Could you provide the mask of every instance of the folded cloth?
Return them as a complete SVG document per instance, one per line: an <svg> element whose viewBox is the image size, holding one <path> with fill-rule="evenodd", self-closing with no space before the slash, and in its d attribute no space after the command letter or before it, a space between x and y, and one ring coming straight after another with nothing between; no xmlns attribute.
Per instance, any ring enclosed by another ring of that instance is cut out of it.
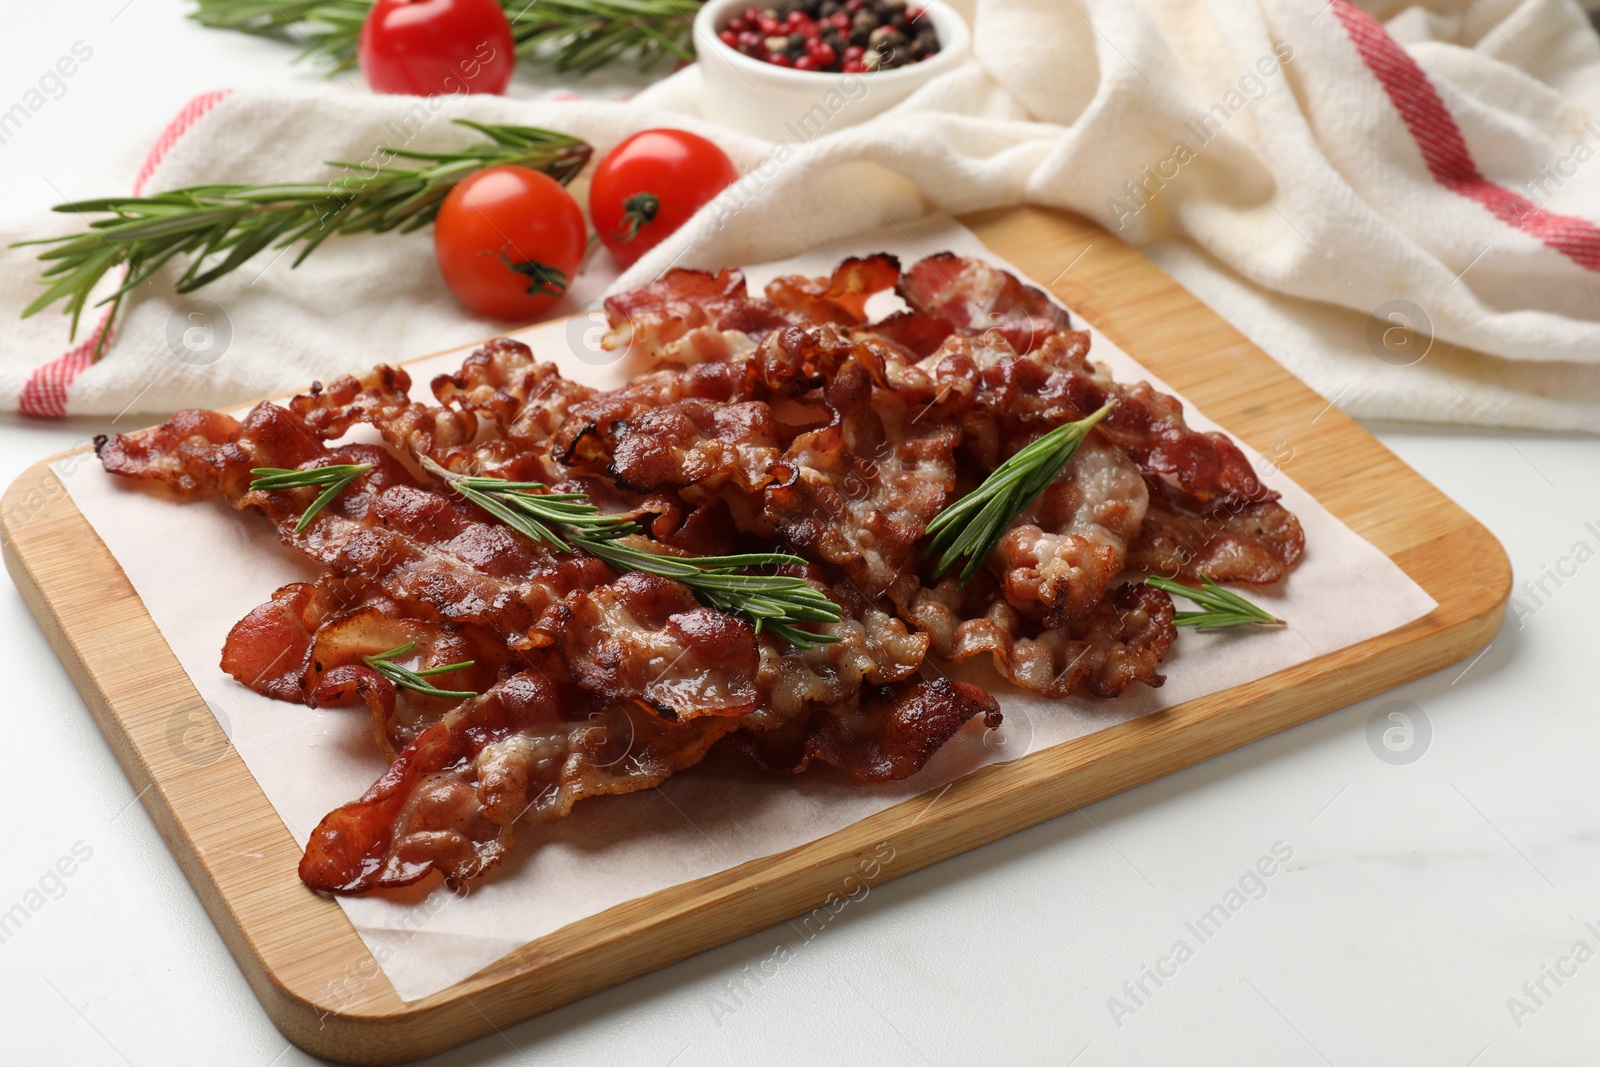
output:
<svg viewBox="0 0 1600 1067"><path fill-rule="evenodd" d="M140 182L147 191L205 182L298 180L322 174L323 159L365 159L380 145L435 147L463 142L450 117L549 126L585 137L601 152L634 130L667 123L697 130L725 146L745 177L617 280L599 255L555 314L578 309L607 286L640 284L670 266L713 266L785 257L821 241L918 216L1032 202L1078 210L1134 243L1300 377L1355 415L1593 431L1600 421L1600 94L1600 40L1574 0L1436 0L1426 6L1337 0L977 0L973 60L874 120L791 145L771 145L702 123L695 114L697 72L690 67L626 103L360 97L237 93L199 98L162 138ZM34 414L149 412L235 401L486 336L502 325L472 318L437 280L426 234L332 239L295 271L269 253L195 295L175 296L171 265L140 287L105 359L90 365L86 343L52 359L63 348L59 317L0 318L0 402ZM0 260L0 309L18 309L38 291L34 261L16 252ZM71 230L59 215L26 236Z"/></svg>

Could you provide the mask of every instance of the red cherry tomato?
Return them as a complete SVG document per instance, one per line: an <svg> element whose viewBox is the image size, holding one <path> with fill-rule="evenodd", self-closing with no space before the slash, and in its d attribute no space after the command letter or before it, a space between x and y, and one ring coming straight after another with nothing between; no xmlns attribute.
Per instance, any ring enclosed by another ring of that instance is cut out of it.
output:
<svg viewBox="0 0 1600 1067"><path fill-rule="evenodd" d="M504 93L515 64L514 43L506 15L498 0L376 0L364 20L358 42L358 63L371 88L377 92L428 96L470 93Z"/></svg>
<svg viewBox="0 0 1600 1067"><path fill-rule="evenodd" d="M574 198L557 182L543 173L515 165L500 165L476 173L454 187L441 205L434 227L435 254L441 272L454 294L471 309L490 317L525 321L536 317L561 298L584 257L588 238L582 212Z"/></svg>
<svg viewBox="0 0 1600 1067"><path fill-rule="evenodd" d="M655 129L639 132L616 146L598 165L591 182L589 197L590 216L599 238L622 265L629 265L662 241L739 176L736 166L718 146L695 134L675 129Z"/></svg>

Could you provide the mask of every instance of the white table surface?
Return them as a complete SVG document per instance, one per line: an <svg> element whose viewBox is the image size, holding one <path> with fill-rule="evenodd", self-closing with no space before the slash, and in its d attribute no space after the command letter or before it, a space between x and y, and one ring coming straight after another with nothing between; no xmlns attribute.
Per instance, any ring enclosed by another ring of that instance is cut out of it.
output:
<svg viewBox="0 0 1600 1067"><path fill-rule="evenodd" d="M1525 607L1479 659L872 890L804 945L787 926L760 933L427 1061L458 1066L536 1062L627 1064L790 1062L1138 1064L1593 1064L1600 976L1600 869L1594 665L1600 541L1600 441L1477 428L1372 427L1380 439L1494 530L1511 555ZM247 986L14 587L0 582L0 676L8 680L0 913L45 879L51 898L0 946L0 1064L286 1065L313 1061L278 1034ZM104 194L102 174L133 172L155 131L195 91L313 77L288 67L285 46L192 27L168 0L79 0L71 5L15 4L0 42L0 107L14 100L77 39L96 50L67 90L0 148L0 219L20 222L64 197ZM0 418L0 485L39 458L112 428L105 420L53 423ZM1368 720L1394 700L1410 701L1432 727L1424 755L1405 766L1382 761L1368 743ZM1204 944L1187 928L1277 844L1294 856ZM1135 1000L1124 990L1182 939L1194 951L1170 976ZM792 961L760 986L745 979L787 939ZM1521 588L1549 568L1565 572L1537 605ZM45 874L76 847L85 860L57 886Z"/></svg>

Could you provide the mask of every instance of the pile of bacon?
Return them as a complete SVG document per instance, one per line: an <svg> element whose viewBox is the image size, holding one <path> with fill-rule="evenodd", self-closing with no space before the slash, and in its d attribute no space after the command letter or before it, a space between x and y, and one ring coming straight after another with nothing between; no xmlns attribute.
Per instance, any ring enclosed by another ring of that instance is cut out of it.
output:
<svg viewBox="0 0 1600 1067"><path fill-rule="evenodd" d="M1228 438L1187 428L1178 401L1142 383L1123 385L1086 359L1088 340L1043 293L984 263L942 253L902 271L890 255L844 261L830 278L781 277L752 298L739 271L680 271L608 301L609 343L652 356L654 368L605 393L565 379L516 341L491 341L431 385L436 404L411 400L407 373L389 366L313 388L285 405L262 403L241 421L212 411L186 410L158 428L96 441L105 470L259 511L322 575L280 588L227 635L221 667L241 683L275 700L368 708L389 768L365 795L328 815L313 833L299 871L309 886L346 894L410 884L437 870L454 883L484 873L510 846L514 823L560 819L580 798L652 788L721 745L783 774L821 762L867 782L910 776L971 719L998 726L998 703L979 687L945 678L936 664L987 654L1001 677L1036 694L1115 696L1136 681L1152 686L1175 633L1169 597L1137 580L1139 573L1268 584L1284 578L1303 552L1302 530ZM703 604L676 582L536 543L479 510L419 465L422 456L453 472L544 484L637 519L655 551L699 555L783 551L809 560L800 575L839 605L840 622L805 626L835 641L802 649ZM1011 525L976 579L965 587L919 560L928 521L1030 440L1111 400L1118 403L1052 484ZM253 492L251 470L358 463L373 466L297 533L317 488ZM435 678L471 699L435 697L396 686L363 658L411 643L414 670L474 660L473 667ZM867 299L893 287L907 307L868 325ZM374 427L384 444L335 444L358 422Z"/></svg>

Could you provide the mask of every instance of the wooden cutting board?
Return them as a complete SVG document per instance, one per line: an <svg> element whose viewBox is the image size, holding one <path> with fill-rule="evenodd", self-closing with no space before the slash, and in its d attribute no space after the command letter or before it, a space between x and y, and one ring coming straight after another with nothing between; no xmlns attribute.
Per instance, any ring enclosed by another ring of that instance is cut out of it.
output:
<svg viewBox="0 0 1600 1067"><path fill-rule="evenodd" d="M885 841L893 847L895 877L1366 698L1462 659L1490 642L1500 623L1511 585L1510 563L1493 535L1350 420L1293 377L1133 249L1081 217L1030 209L1008 209L963 219L994 251L1022 268L1220 424L1267 455L1285 441L1294 446L1293 477L1332 513L1387 554L1439 603L1430 615L1395 631L1238 687L1125 723L957 780L934 806L915 798L810 844L634 900L540 938L453 987L413 1003L398 998L336 902L306 890L295 875L300 851L239 757L216 732L216 761L195 760L193 738L172 744L174 720L205 736L216 723L114 560L43 461L31 468L5 493L1 522L7 566L248 980L280 1029L301 1048L334 1060L378 1064L403 1062L437 1052L818 907Z"/></svg>

